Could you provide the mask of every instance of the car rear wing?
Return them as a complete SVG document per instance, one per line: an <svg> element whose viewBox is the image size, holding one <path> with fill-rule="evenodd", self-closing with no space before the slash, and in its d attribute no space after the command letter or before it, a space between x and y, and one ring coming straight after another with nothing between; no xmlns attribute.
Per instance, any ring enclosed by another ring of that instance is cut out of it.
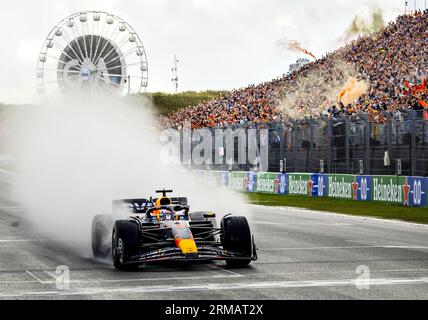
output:
<svg viewBox="0 0 428 320"><path fill-rule="evenodd" d="M188 205L188 201L187 197L172 197L171 200L173 205L181 205L186 206ZM153 203L156 203L156 200L158 199L153 199Z"/></svg>
<svg viewBox="0 0 428 320"><path fill-rule="evenodd" d="M137 214L141 214L145 213L148 209L149 208L153 206L153 202L149 200L145 199L121 199L119 200L115 200L112 202L113 208L113 212L117 213L125 211L129 212L130 211L133 213Z"/></svg>
<svg viewBox="0 0 428 320"><path fill-rule="evenodd" d="M153 207L157 199L150 199L152 200L144 199L122 199L118 200L114 200L112 203L113 207L113 212L116 213L127 211L125 212L131 212L137 214L142 214L146 213L149 208ZM173 205L177 205L188 206L188 201L187 197L172 197L171 200Z"/></svg>

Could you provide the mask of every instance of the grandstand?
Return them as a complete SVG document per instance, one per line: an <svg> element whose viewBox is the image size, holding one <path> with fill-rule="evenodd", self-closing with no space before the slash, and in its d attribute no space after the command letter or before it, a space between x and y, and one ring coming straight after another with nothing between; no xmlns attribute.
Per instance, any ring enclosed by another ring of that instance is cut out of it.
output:
<svg viewBox="0 0 428 320"><path fill-rule="evenodd" d="M378 33L360 37L334 52L328 53L321 59L303 66L299 70L268 82L232 91L225 95L178 111L160 119L164 127L181 129L184 122L190 122L193 129L204 128L240 127L253 128L270 128L272 141L269 171L279 171L279 160L288 158L288 170L318 172L321 159L326 163L325 171L340 173L358 173L363 160L364 173L379 174L396 172L397 159L402 163L403 174L428 175L428 104L426 79L428 66L428 10L400 16ZM364 82L368 86L356 99L345 103L338 96L344 84L351 79ZM385 150L391 158L391 166L384 166Z"/></svg>

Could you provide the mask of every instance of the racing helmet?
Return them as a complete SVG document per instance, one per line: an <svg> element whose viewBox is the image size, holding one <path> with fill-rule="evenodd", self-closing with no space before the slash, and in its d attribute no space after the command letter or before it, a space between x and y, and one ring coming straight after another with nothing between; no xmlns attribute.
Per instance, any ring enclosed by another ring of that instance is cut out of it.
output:
<svg viewBox="0 0 428 320"><path fill-rule="evenodd" d="M155 205L158 206L170 205L172 204L172 200L168 197L164 196L165 197L162 197L156 200L156 201Z"/></svg>
<svg viewBox="0 0 428 320"><path fill-rule="evenodd" d="M155 203L156 208L157 207L169 205L172 205L172 200L168 197L164 196L162 197L157 199ZM154 216L156 216L158 221L162 220L161 219L161 210L154 210L153 213Z"/></svg>

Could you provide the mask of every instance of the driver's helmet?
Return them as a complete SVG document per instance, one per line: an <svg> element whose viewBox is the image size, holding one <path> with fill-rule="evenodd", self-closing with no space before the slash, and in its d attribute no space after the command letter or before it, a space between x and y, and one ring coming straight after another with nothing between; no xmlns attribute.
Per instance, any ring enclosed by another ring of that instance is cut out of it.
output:
<svg viewBox="0 0 428 320"><path fill-rule="evenodd" d="M158 198L155 203L156 208L157 207L169 205L172 205L172 201L169 197L163 196L165 197ZM156 216L158 221L162 220L161 219L161 214L164 212L161 212L166 210L154 210L153 213L154 216Z"/></svg>
<svg viewBox="0 0 428 320"><path fill-rule="evenodd" d="M171 198L165 196L163 197L162 197L158 199L157 199L155 204L156 206L160 206L171 205L172 203L172 202Z"/></svg>

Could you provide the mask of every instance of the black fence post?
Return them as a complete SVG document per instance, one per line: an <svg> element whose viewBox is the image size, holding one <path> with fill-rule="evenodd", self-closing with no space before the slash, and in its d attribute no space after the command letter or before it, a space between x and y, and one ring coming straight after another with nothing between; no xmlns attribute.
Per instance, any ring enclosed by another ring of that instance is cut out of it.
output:
<svg viewBox="0 0 428 320"><path fill-rule="evenodd" d="M415 115L413 112L411 115L411 147L410 151L411 161L411 175L414 175L415 171L416 161L416 136L416 132Z"/></svg>
<svg viewBox="0 0 428 320"><path fill-rule="evenodd" d="M350 173L350 136L351 138L350 129L350 124L349 119L345 119L345 149L346 173Z"/></svg>
<svg viewBox="0 0 428 320"><path fill-rule="evenodd" d="M387 140L386 138L387 144L387 148L389 156L391 160L391 166L394 170L395 173L396 171L396 167L394 159L396 158L394 154L392 152L392 123L391 119L388 119L387 126Z"/></svg>
<svg viewBox="0 0 428 320"><path fill-rule="evenodd" d="M330 118L327 123L327 144L328 148L326 150L327 168L327 172L329 173L333 173L332 170L332 153L331 155L332 149L332 122Z"/></svg>
<svg viewBox="0 0 428 320"><path fill-rule="evenodd" d="M365 170L364 170L366 174L371 174L370 152L370 147L371 129L371 123L368 121L367 120L365 131L366 135L365 136L366 140L365 142L366 146L365 159Z"/></svg>
<svg viewBox="0 0 428 320"><path fill-rule="evenodd" d="M287 141L288 138L286 130L283 128L282 127L279 134L280 136L280 144L279 159L280 161L284 159L285 157L285 148Z"/></svg>
<svg viewBox="0 0 428 320"><path fill-rule="evenodd" d="M297 172L297 167L298 159L297 161L298 154L297 137L297 133L296 126L294 126L293 129L293 171L296 172Z"/></svg>
<svg viewBox="0 0 428 320"><path fill-rule="evenodd" d="M314 169L313 162L314 164L313 158L313 154L314 136L314 128L311 122L309 126L310 132L310 141L308 153L308 160L307 158L308 163L307 167L309 168L309 172L316 172L317 170L314 171Z"/></svg>

